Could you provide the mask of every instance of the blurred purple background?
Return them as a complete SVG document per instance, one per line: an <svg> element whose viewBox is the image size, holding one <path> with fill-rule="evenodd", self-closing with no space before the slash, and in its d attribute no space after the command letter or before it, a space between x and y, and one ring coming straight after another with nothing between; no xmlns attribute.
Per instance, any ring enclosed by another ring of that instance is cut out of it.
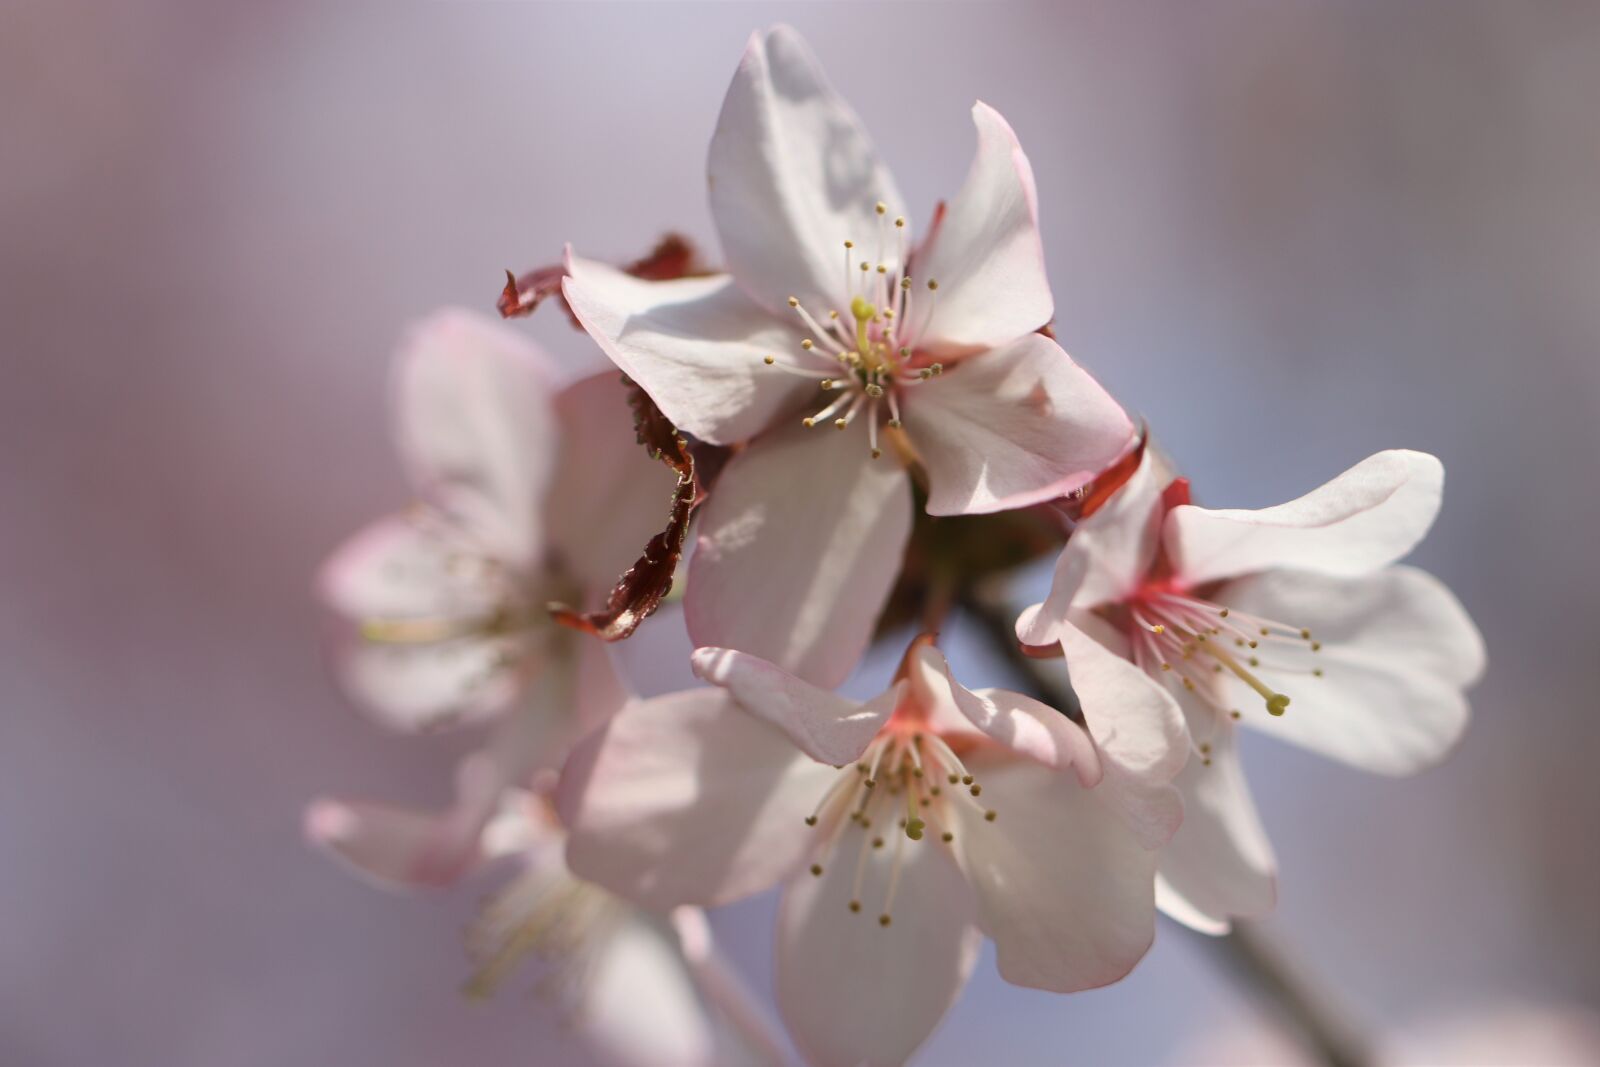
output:
<svg viewBox="0 0 1600 1067"><path fill-rule="evenodd" d="M1600 136L1600 8L1563 3L887 5L336 4L194 5L8 0L0 15L0 382L0 1064L192 1067L581 1063L539 1004L511 990L487 1007L462 1001L460 929L485 887L436 899L384 896L356 883L301 843L300 808L319 792L442 802L455 741L415 743L384 736L344 708L323 672L309 575L341 536L404 499L383 405L389 350L407 322L446 302L491 308L503 270L553 261L568 238L597 258L629 258L675 227L716 253L703 196L703 150L749 30L781 18L798 25L869 125L919 219L961 183L974 142L966 108L980 96L1008 115L1035 164L1062 343L1153 425L1209 503L1252 507L1294 497L1377 448L1404 445L1438 452L1450 472L1443 520L1414 559L1455 586L1485 631L1492 661L1466 741L1448 765L1410 781L1377 780L1262 741L1246 757L1282 866L1280 910L1269 926L1365 1025L1382 1029L1504 998L1591 1004L1600 998L1600 790L1595 785L1600 418ZM1167 925L1143 967L1114 989L1063 999L1005 987L987 959L921 1063L1177 1063L1196 1036L1254 1013L1194 939ZM677 618L664 614L627 657L647 689L684 682ZM740 964L767 987L768 899L717 916ZM576 366L597 356L552 313L529 328ZM1004 679L957 639L974 684Z"/></svg>

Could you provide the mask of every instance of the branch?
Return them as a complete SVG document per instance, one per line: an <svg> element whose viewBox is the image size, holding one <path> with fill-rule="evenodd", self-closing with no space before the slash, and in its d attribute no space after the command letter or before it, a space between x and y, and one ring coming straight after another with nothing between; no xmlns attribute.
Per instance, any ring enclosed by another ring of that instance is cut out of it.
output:
<svg viewBox="0 0 1600 1067"><path fill-rule="evenodd" d="M1372 1061L1368 1047L1340 1013L1312 985L1301 969L1290 964L1281 950L1273 946L1256 925L1234 921L1231 934L1218 937L1195 933L1239 982L1276 1011L1279 1018L1291 1026L1304 1044L1327 1067L1367 1067Z"/></svg>

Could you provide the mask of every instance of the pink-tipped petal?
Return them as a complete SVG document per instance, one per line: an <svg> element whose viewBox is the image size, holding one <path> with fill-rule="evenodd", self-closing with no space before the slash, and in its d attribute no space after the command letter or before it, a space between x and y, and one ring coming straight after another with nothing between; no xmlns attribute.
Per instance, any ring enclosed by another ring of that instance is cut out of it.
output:
<svg viewBox="0 0 1600 1067"><path fill-rule="evenodd" d="M934 515L985 513L1013 509L1061 496L1081 487L1131 446L1135 431L1127 415L1108 393L1052 340L1031 333L1004 346L969 357L935 377L905 389L901 405L907 434L928 470L929 484L928 512Z"/></svg>
<svg viewBox="0 0 1600 1067"><path fill-rule="evenodd" d="M833 89L802 37L786 25L753 34L725 99L707 158L710 204L729 268L749 295L777 314L793 315L785 302L794 295L815 314L848 310L843 241L855 242L858 263L864 255L877 258L879 226L903 213L899 194L855 112ZM892 269L898 262L892 232L881 260ZM882 221L874 209L880 201L887 208Z"/></svg>
<svg viewBox="0 0 1600 1067"><path fill-rule="evenodd" d="M808 1063L816 1067L896 1067L905 1063L933 1031L962 990L978 956L982 938L972 925L973 905L970 891L942 846L930 839L917 842L901 839L881 849L860 849L860 836L870 831L853 827L846 831L830 856L822 858L822 876L800 875L785 891L780 905L775 948L778 1004L785 1023ZM862 859L860 910L851 911L858 854ZM895 863L901 864L894 902L888 903L887 890ZM880 916L887 913L892 921L882 926Z"/></svg>
<svg viewBox="0 0 1600 1067"><path fill-rule="evenodd" d="M398 443L419 495L471 533L478 546L513 567L535 564L543 543L539 514L552 473L556 439L550 367L547 358L527 339L494 318L458 309L438 313L411 331L396 365L395 398Z"/></svg>
<svg viewBox="0 0 1600 1067"><path fill-rule="evenodd" d="M938 230L915 265L918 283L931 279L939 283L936 304L919 345L937 352L968 352L1002 345L1047 324L1053 313L1053 299L1046 275L1043 247L1038 228L1037 194L1031 166L1008 122L994 109L980 101L971 109L978 136L977 152L964 186L951 201Z"/></svg>
<svg viewBox="0 0 1600 1067"><path fill-rule="evenodd" d="M1157 556L1165 510L1161 495L1175 477L1170 464L1152 442L1147 441L1134 471L1100 508L1078 523L1057 561L1048 598L1018 619L1017 638L1027 645L1048 645L1061 641L1061 629L1074 611L1125 599L1143 584Z"/></svg>
<svg viewBox="0 0 1600 1067"><path fill-rule="evenodd" d="M1072 769L1086 788L1095 785L1101 778L1100 760L1087 733L1058 710L1022 694L996 689L968 690L953 678L943 653L930 645L917 648L908 667L909 699L927 710L937 705L951 707L986 737L1015 753L1058 770Z"/></svg>
<svg viewBox="0 0 1600 1067"><path fill-rule="evenodd" d="M1081 582L1073 594L1072 604L1084 608L1123 599L1135 591L1148 575L1159 550L1164 513L1162 495L1175 476L1169 464L1153 444L1147 442L1138 466L1125 484L1099 509L1076 525L1067 548L1085 555L1088 559Z"/></svg>
<svg viewBox="0 0 1600 1067"><path fill-rule="evenodd" d="M607 265L569 255L564 293L579 321L615 364L646 391L675 427L712 444L733 444L755 435L817 390L814 382L765 363L768 355L794 364L805 358L798 321L790 328L748 299L727 275L666 281L644 281Z"/></svg>
<svg viewBox="0 0 1600 1067"><path fill-rule="evenodd" d="M865 705L840 697L832 691L815 687L761 658L724 648L699 648L693 654L691 662L696 675L708 683L726 690L744 710L785 732L798 748L819 762L839 767L857 760L894 710L896 691L891 691Z"/></svg>
<svg viewBox="0 0 1600 1067"><path fill-rule="evenodd" d="M569 832L567 859L575 874L660 911L683 904L719 905L778 884L800 862L809 841L804 820L840 772L810 760L780 731L740 710L724 692L704 688L632 703L579 745L565 766L557 796L557 807Z"/></svg>
<svg viewBox="0 0 1600 1067"><path fill-rule="evenodd" d="M898 571L911 524L910 480L888 455L871 460L865 431L859 418L842 432L827 424L808 430L798 425L762 437L730 461L699 518L699 543L691 560L685 606L688 629L695 645L734 648L763 658L814 685L833 689L849 675L865 648Z"/></svg>
<svg viewBox="0 0 1600 1067"><path fill-rule="evenodd" d="M1223 723L1201 735L1210 737L1210 765L1192 759L1177 781L1184 800L1184 823L1170 843L1160 852L1160 873L1174 905L1166 914L1202 932L1215 932L1232 918L1256 918L1271 912L1276 902L1276 866L1271 847L1259 820L1239 758L1234 726Z"/></svg>
<svg viewBox="0 0 1600 1067"><path fill-rule="evenodd" d="M1258 695L1229 677L1225 697L1244 712L1243 722L1279 738L1368 771L1393 775L1411 774L1440 760L1458 740L1470 716L1463 689L1478 679L1486 662L1482 638L1459 602L1439 580L1412 567L1396 566L1367 577L1344 579L1298 572L1275 571L1230 583L1218 592L1219 601L1245 612L1307 628L1322 647L1313 652L1304 641L1262 646L1260 675L1291 699L1282 716L1267 715Z"/></svg>
<svg viewBox="0 0 1600 1067"><path fill-rule="evenodd" d="M436 888L452 884L484 859L483 832L502 804L503 789L495 771L480 754L463 760L457 771L457 799L451 808L442 812L418 812L380 804L324 799L314 802L306 811L304 827L308 840L359 875L381 887L393 889ZM537 836L541 831L529 823L526 831Z"/></svg>
<svg viewBox="0 0 1600 1067"><path fill-rule="evenodd" d="M1428 454L1403 449L1376 453L1315 490L1291 502L1259 510L1211 510L1189 505L1175 507L1165 519L1164 541L1179 576L1191 585L1284 567L1344 577L1370 573L1404 556L1421 540L1433 522L1440 506L1444 473L1440 460Z"/></svg>
<svg viewBox="0 0 1600 1067"><path fill-rule="evenodd" d="M1144 848L1123 822L1073 777L1027 761L995 761L984 758L966 764L983 784L983 805L997 814L993 822L973 805L955 804L954 848L977 897L981 927L995 942L1001 976L1013 984L1068 993L1106 985L1124 977L1143 956L1154 939L1154 878L1157 853Z"/></svg>

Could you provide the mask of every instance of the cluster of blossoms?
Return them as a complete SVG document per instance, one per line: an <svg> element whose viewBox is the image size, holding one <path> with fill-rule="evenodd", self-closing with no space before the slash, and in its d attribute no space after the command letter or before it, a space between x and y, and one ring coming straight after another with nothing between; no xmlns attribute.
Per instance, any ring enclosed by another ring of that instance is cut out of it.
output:
<svg viewBox="0 0 1600 1067"><path fill-rule="evenodd" d="M1192 505L1188 482L1119 405L1054 342L1032 170L1010 127L992 107L976 105L977 155L965 183L918 238L861 124L790 29L754 35L727 95L709 152L710 201L729 273L704 273L679 241L624 269L577 256L509 282L499 306L510 317L555 298L621 370L564 384L513 327L466 312L445 312L419 327L398 362L399 438L419 503L356 537L328 563L321 591L343 623L338 661L346 689L387 724L405 731L488 723L486 744L460 765L455 806L439 815L323 800L307 816L312 839L369 877L391 885L446 885L499 858L522 866L470 936L482 990L531 955L595 1039L620 1062L687 1064L786 1054L718 955L701 910L781 886L775 945L777 1005L794 1047L813 1065L900 1064L926 1039L962 989L987 936L1008 982L1065 993L1124 977L1151 946L1157 910L1208 933L1273 907L1276 871L1238 760L1236 731L1245 725L1372 772L1408 774L1443 756L1468 720L1463 691L1483 670L1482 642L1458 602L1432 577L1396 563L1424 536L1440 505L1442 466L1421 452L1382 451L1297 500L1258 512ZM995 630L1009 654L1056 662L1053 695L968 687L953 676L935 634L949 611L978 611L995 577L1046 552L1059 552L1049 597ZM629 692L610 652L663 602L692 529L682 607L701 687L646 699ZM864 704L836 693L876 638L906 648L888 691Z"/></svg>

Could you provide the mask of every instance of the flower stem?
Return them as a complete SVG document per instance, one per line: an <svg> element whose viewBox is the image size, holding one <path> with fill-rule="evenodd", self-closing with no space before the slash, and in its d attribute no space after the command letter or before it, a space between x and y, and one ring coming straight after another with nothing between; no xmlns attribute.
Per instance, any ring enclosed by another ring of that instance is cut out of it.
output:
<svg viewBox="0 0 1600 1067"><path fill-rule="evenodd" d="M1292 966L1279 947L1275 947L1256 925L1234 921L1231 933L1222 937L1194 934L1238 981L1274 1010L1278 1019L1292 1027L1308 1051L1327 1067L1367 1067L1372 1061L1366 1044L1337 1010L1311 984L1301 968Z"/></svg>
<svg viewBox="0 0 1600 1067"><path fill-rule="evenodd" d="M1220 938L1196 934L1237 981L1271 1009L1276 1019L1292 1028L1303 1044L1326 1067L1367 1067L1371 1062L1368 1045L1299 968L1290 965L1281 949L1272 946L1254 925L1235 922L1231 933ZM1038 662L1023 652L1015 636L1011 612L969 586L956 590L955 603L992 648L1039 699L1081 722L1081 706L1072 688L1045 675Z"/></svg>

